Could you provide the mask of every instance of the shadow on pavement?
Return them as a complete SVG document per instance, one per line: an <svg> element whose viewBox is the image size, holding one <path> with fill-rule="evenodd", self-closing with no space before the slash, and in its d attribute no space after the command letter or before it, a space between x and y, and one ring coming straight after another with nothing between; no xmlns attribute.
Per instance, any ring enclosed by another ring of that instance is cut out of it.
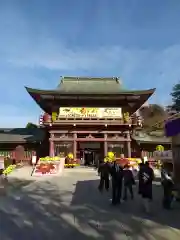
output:
<svg viewBox="0 0 180 240"><path fill-rule="evenodd" d="M65 239L63 238L72 239L107 239L111 240L118 239L134 239L132 240L145 239L149 240L152 239L162 240L171 239L176 240L180 239L177 230L174 230L173 235L167 235L167 232L163 237L163 233L168 226L180 229L180 211L165 212L161 210L159 197L161 189L160 186L154 186L154 193L155 197L153 206L154 214L150 217L143 215L139 209L139 200L138 195L133 202L122 203L122 206L115 207L111 207L108 200L110 196L106 193L101 195L97 190L98 180L78 181L75 185L75 191L71 190L67 191L59 189L55 182L49 181L39 182L14 180L13 183L9 188L9 195L0 197L0 235L2 240L31 239Z"/></svg>
<svg viewBox="0 0 180 240"><path fill-rule="evenodd" d="M76 186L76 190L73 196L72 203L73 206L79 205L86 206L86 209L77 212L76 214L85 221L89 220L90 221L94 220L94 221L99 222L104 226L106 226L106 230L104 229L98 231L106 231L109 224L109 231L116 232L124 231L127 236L133 239L139 239L138 237L142 236L145 239L152 239L152 234L155 239L169 239L166 235L162 236L164 229L168 227L173 228L180 230L180 206L176 205L174 209L170 211L164 210L161 203L163 193L162 188L160 183L155 182L153 186L153 201L151 205L151 209L152 211L150 215L145 214L141 208L141 200L140 195L136 194L135 199L123 203L119 206L113 207L108 202L108 198L112 195L105 192L101 197L99 197L100 193L97 191L93 193L93 189L97 188L99 182L95 179L94 182L91 181L91 185L84 181L77 182ZM176 239L180 239L180 231L176 237L176 234L170 237ZM85 202L83 196L89 196ZM137 193L136 186L134 190ZM111 235L108 236L113 239Z"/></svg>

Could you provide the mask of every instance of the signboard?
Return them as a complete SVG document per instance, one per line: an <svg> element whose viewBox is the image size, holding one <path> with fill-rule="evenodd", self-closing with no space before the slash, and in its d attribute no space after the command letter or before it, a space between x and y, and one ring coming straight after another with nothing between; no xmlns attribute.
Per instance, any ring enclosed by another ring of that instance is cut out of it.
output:
<svg viewBox="0 0 180 240"><path fill-rule="evenodd" d="M15 157L16 161L20 161L24 160L24 147L20 145L16 147L15 152Z"/></svg>
<svg viewBox="0 0 180 240"><path fill-rule="evenodd" d="M32 156L32 163L33 165L36 164L37 158L36 156Z"/></svg>
<svg viewBox="0 0 180 240"><path fill-rule="evenodd" d="M54 175L58 174L59 168L60 163L48 163L44 162L46 163L38 163L35 167L34 171L33 172L33 176L39 176L50 175Z"/></svg>
<svg viewBox="0 0 180 240"><path fill-rule="evenodd" d="M122 117L122 109L120 108L63 108L63 107L59 109L59 118L112 118L121 119Z"/></svg>

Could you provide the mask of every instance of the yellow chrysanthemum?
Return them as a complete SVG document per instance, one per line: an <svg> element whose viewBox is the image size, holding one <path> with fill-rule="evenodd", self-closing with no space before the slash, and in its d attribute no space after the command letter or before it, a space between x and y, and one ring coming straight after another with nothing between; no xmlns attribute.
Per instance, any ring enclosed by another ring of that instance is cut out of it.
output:
<svg viewBox="0 0 180 240"><path fill-rule="evenodd" d="M71 153L69 153L68 156L69 159L73 159L73 154Z"/></svg>

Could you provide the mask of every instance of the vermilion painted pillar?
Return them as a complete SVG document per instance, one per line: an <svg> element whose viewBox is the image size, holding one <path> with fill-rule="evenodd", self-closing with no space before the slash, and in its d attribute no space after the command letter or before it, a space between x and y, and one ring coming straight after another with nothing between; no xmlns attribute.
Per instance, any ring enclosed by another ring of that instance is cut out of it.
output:
<svg viewBox="0 0 180 240"><path fill-rule="evenodd" d="M104 157L107 156L108 149L107 140L107 134L105 132L104 137Z"/></svg>
<svg viewBox="0 0 180 240"><path fill-rule="evenodd" d="M130 134L131 133L127 132L127 154L128 156L126 157L131 158L131 141Z"/></svg>
<svg viewBox="0 0 180 240"><path fill-rule="evenodd" d="M52 140L48 140L50 141L49 144L49 153L50 157L54 157L54 141Z"/></svg>
<svg viewBox="0 0 180 240"><path fill-rule="evenodd" d="M74 138L73 143L73 152L74 160L76 160L77 156L77 135L75 132L73 135L73 140Z"/></svg>

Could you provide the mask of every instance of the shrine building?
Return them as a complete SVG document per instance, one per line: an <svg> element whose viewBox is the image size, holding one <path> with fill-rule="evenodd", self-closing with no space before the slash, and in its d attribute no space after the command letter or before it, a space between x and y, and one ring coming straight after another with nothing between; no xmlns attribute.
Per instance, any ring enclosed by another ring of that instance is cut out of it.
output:
<svg viewBox="0 0 180 240"><path fill-rule="evenodd" d="M69 153L73 153L74 160L82 161L86 164L89 164L98 159L104 158L108 151L113 151L116 155L117 159L122 157L122 155L126 157L131 157L132 153L132 148L131 144L132 140L131 135L136 127L141 125L140 119L134 114L151 96L154 93L155 89L142 90L130 90L124 89L120 80L116 77L110 78L64 77L63 77L60 82L57 88L52 90L43 90L26 87L27 91L34 100L44 112L41 122L41 127L45 129L47 133L49 146L48 149L50 156L56 156L60 155L65 157Z"/></svg>

